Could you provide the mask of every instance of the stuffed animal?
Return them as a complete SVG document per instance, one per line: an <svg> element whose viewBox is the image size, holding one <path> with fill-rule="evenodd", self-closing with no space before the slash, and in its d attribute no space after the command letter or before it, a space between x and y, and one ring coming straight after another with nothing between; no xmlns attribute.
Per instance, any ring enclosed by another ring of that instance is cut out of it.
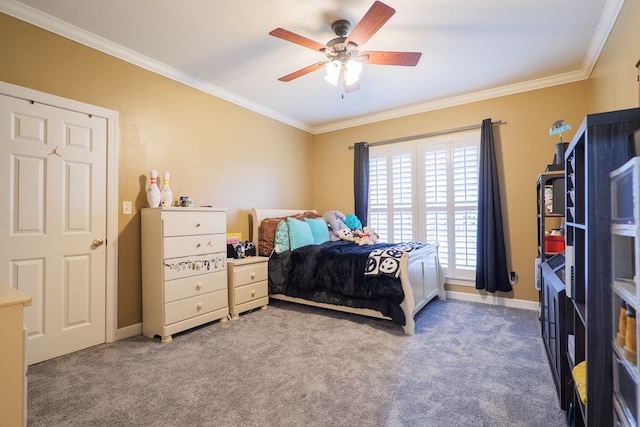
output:
<svg viewBox="0 0 640 427"><path fill-rule="evenodd" d="M342 212L335 210L331 210L326 212L323 216L324 219L327 223L330 231L330 241L337 241L341 239L339 235L339 231L344 229L349 230L347 226L344 222L346 216Z"/></svg>
<svg viewBox="0 0 640 427"><path fill-rule="evenodd" d="M359 229L363 229L362 224L358 217L354 214L347 214L346 217L344 221L347 227L352 230Z"/></svg>
<svg viewBox="0 0 640 427"><path fill-rule="evenodd" d="M337 234L338 240L353 241L354 241L354 237L352 232L348 228L344 228L339 230Z"/></svg>
<svg viewBox="0 0 640 427"><path fill-rule="evenodd" d="M374 244L378 243L379 235L379 234L374 231L373 228L366 226L364 228L363 226L363 231L365 234L369 234L372 242L372 244Z"/></svg>
<svg viewBox="0 0 640 427"><path fill-rule="evenodd" d="M354 242L360 246L365 245L370 245L375 244L373 240L372 235L366 232L362 229L355 229L357 230L353 230Z"/></svg>

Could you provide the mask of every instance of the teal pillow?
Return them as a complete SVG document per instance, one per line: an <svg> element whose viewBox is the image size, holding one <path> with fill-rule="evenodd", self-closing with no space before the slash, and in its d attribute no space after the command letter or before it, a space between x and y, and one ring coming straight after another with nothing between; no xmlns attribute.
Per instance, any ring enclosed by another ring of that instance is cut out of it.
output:
<svg viewBox="0 0 640 427"><path fill-rule="evenodd" d="M329 240L330 238L328 227L326 221L322 218L314 218L316 219L308 218L304 218L304 220L310 227L312 233L313 239L315 244L321 244Z"/></svg>
<svg viewBox="0 0 640 427"><path fill-rule="evenodd" d="M274 248L275 252L279 254L290 249L289 229L287 221L282 220L278 224L275 231L274 244Z"/></svg>
<svg viewBox="0 0 640 427"><path fill-rule="evenodd" d="M289 235L290 247L292 251L300 247L309 245L314 244L313 234L312 234L310 226L304 221L299 220L289 217L287 220L289 231Z"/></svg>

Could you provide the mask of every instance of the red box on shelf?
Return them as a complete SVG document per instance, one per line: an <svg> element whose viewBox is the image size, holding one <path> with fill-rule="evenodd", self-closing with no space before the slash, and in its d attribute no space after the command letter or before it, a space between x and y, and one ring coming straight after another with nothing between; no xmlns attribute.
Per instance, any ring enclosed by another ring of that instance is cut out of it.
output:
<svg viewBox="0 0 640 427"><path fill-rule="evenodd" d="M557 252L561 252L565 249L564 236L545 235L545 252L552 253Z"/></svg>

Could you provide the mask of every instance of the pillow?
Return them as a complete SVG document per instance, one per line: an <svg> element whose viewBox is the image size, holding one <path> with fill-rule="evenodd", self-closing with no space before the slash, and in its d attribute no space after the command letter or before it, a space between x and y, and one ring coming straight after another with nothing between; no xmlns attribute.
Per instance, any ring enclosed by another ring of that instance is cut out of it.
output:
<svg viewBox="0 0 640 427"><path fill-rule="evenodd" d="M310 226L304 221L289 217L287 220L288 224L289 232L289 238L291 250L294 250L300 247L309 245L314 244L313 234L312 234Z"/></svg>
<svg viewBox="0 0 640 427"><path fill-rule="evenodd" d="M287 219L287 217L281 217L275 218L266 218L261 221L258 232L258 250L260 255L269 257L274 248L275 230L280 222ZM300 220L304 219L302 215L294 215L293 217L299 218Z"/></svg>
<svg viewBox="0 0 640 427"><path fill-rule="evenodd" d="M279 254L285 251L290 250L290 243L288 222L282 219L276 228L274 240L274 248L275 252Z"/></svg>
<svg viewBox="0 0 640 427"><path fill-rule="evenodd" d="M316 218L322 218L322 215L319 215L318 213L311 211L305 211L303 214L304 217L313 219Z"/></svg>
<svg viewBox="0 0 640 427"><path fill-rule="evenodd" d="M304 220L310 227L312 233L313 239L315 244L322 244L330 239L328 227L326 221L322 218L304 218Z"/></svg>

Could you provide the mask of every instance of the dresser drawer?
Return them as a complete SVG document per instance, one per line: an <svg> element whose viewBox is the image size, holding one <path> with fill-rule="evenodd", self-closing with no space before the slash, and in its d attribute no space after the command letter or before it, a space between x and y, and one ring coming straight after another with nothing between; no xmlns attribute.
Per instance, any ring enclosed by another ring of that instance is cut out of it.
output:
<svg viewBox="0 0 640 427"><path fill-rule="evenodd" d="M201 315L209 312L227 307L228 304L227 289L216 291L176 301L165 304L165 325L167 325L183 320Z"/></svg>
<svg viewBox="0 0 640 427"><path fill-rule="evenodd" d="M233 269L233 279L232 281L236 287L242 286L243 285L267 280L268 274L267 263L252 263L254 264L242 265L244 266L235 265Z"/></svg>
<svg viewBox="0 0 640 427"><path fill-rule="evenodd" d="M193 255L212 253L226 251L226 234L209 234L207 235L181 236L179 237L167 237L163 239L164 253L164 258L172 258Z"/></svg>
<svg viewBox="0 0 640 427"><path fill-rule="evenodd" d="M234 296L233 304L238 305L257 299L265 297L268 295L268 283L265 279L265 281L253 283L242 286L237 287L233 290Z"/></svg>
<svg viewBox="0 0 640 427"><path fill-rule="evenodd" d="M220 271L218 272L194 276L181 279L172 280L164 282L164 301L169 302L202 294L227 288L227 281L226 272Z"/></svg>
<svg viewBox="0 0 640 427"><path fill-rule="evenodd" d="M188 235L226 233L226 212L211 212L195 211L191 212L185 211L174 211L172 212L163 212L163 236L173 236Z"/></svg>
<svg viewBox="0 0 640 427"><path fill-rule="evenodd" d="M177 258L165 259L163 263L164 271L164 281L177 279L206 274L218 271L226 271L226 264L227 262L226 253L212 253L214 254L197 255ZM153 285L155 289L160 289L156 281Z"/></svg>

